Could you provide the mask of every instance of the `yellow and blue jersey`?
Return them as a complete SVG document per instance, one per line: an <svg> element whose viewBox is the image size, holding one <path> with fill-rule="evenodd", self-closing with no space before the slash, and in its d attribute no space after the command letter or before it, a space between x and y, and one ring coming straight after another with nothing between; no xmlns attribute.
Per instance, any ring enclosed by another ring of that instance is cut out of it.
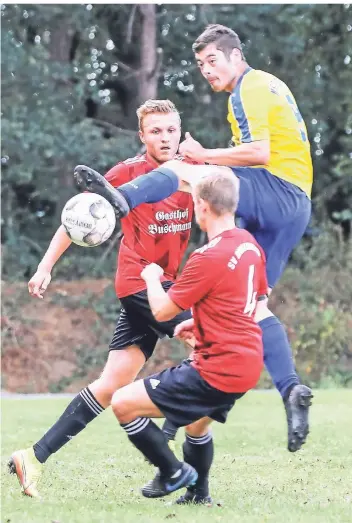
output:
<svg viewBox="0 0 352 523"><path fill-rule="evenodd" d="M310 197L313 179L313 172L309 141L305 124L297 106L293 95L285 83L269 73L248 67L238 82L229 98L228 106L229 110L228 119L231 125L234 145L262 140L270 140L270 159L267 165L258 167L264 168L274 175L299 187Z"/></svg>

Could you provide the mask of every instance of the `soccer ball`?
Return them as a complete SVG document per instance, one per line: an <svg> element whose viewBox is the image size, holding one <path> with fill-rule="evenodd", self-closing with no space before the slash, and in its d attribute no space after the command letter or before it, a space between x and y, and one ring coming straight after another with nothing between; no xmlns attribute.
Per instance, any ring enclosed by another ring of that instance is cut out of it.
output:
<svg viewBox="0 0 352 523"><path fill-rule="evenodd" d="M112 205L103 197L94 193L80 193L69 200L65 205L61 215L61 221L69 238L77 245L85 247L94 247L100 245L110 237L114 230L116 223L116 218Z"/></svg>

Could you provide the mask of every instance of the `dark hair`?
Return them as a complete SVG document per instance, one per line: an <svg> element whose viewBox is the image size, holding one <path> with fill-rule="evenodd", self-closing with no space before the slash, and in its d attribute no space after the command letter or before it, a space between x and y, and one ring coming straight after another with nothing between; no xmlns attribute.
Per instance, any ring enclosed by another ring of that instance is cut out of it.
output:
<svg viewBox="0 0 352 523"><path fill-rule="evenodd" d="M225 26L218 24L211 24L213 25L208 25L201 35L197 38L192 47L193 52L196 53L202 51L208 44L215 43L217 48L223 52L228 59L233 49L240 49L242 58L244 59L241 42L237 34L231 29Z"/></svg>

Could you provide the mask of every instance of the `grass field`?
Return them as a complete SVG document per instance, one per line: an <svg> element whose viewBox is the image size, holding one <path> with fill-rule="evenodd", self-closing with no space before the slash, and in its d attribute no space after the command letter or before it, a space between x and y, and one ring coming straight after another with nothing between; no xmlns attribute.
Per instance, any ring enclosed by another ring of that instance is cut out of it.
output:
<svg viewBox="0 0 352 523"><path fill-rule="evenodd" d="M36 441L58 416L67 403L68 399L3 400L2 465L2 523L67 523L164 522L169 519L175 522L200 523L214 522L263 523L352 523L352 390L324 390L316 392L311 417L311 435L305 449L293 455L286 451L286 423L281 401L275 392L252 392L239 401L225 426L214 424L215 458L211 483L212 496L219 504L213 507L180 507L169 504L178 494L157 500L147 500L140 495L139 488L154 475L154 469L147 464L129 442L110 412L106 412L82 433L48 461L41 484L42 502L21 496L17 479L7 474L6 461L13 450L25 447ZM179 455L182 441L182 430L177 439Z"/></svg>

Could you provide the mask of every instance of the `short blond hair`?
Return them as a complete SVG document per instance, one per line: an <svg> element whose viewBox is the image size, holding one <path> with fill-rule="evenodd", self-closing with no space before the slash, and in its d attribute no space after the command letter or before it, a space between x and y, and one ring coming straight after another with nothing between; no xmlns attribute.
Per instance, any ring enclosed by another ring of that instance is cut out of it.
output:
<svg viewBox="0 0 352 523"><path fill-rule="evenodd" d="M229 213L233 213L234 214L237 209L239 198L239 179L230 168L221 166L213 166L213 173L201 179L194 187L194 194L197 199L201 199L208 202L211 210L215 215L220 216Z"/></svg>
<svg viewBox="0 0 352 523"><path fill-rule="evenodd" d="M137 113L139 129L142 130L143 124L143 119L149 114L155 114L159 113L164 114L174 113L178 114L181 125L181 119L178 111L175 105L168 99L164 100L160 100L150 99L145 102L137 109Z"/></svg>

